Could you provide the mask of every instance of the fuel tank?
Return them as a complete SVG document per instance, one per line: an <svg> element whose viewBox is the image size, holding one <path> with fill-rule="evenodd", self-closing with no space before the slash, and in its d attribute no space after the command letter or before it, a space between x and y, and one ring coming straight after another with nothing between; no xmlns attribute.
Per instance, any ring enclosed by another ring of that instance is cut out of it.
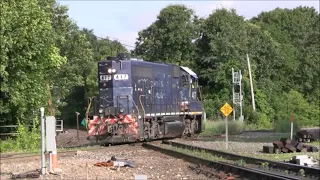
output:
<svg viewBox="0 0 320 180"><path fill-rule="evenodd" d="M182 134L185 128L185 124L182 122L178 121L174 121L172 122L165 122L164 125L164 136L162 137L167 138L169 138L180 137Z"/></svg>

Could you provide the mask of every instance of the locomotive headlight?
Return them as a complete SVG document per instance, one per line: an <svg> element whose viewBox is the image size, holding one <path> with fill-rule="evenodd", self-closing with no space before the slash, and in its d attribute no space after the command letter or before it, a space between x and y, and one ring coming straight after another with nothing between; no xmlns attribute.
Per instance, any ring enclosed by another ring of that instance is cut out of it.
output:
<svg viewBox="0 0 320 180"><path fill-rule="evenodd" d="M108 69L108 73L115 73L116 71L116 69Z"/></svg>

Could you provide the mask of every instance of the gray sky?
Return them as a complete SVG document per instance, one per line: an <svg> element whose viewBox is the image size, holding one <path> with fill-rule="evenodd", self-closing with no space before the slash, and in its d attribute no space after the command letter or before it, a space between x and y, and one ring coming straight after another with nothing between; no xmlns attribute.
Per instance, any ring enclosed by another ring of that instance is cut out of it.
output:
<svg viewBox="0 0 320 180"><path fill-rule="evenodd" d="M154 22L161 9L170 4L178 4L176 3L184 4L190 8L194 9L198 16L205 17L218 7L222 7L235 8L238 14L243 16L246 18L250 18L257 15L263 11L269 11L278 7L283 8L294 8L301 5L304 6L313 6L319 13L319 1L315 0L311 1L278 1L274 0L256 1L253 0L249 1L224 1L220 0L212 1L92 1L88 0L76 1L57 0L60 4L69 6L69 14L72 19L77 22L78 26L82 28L85 27L89 29L93 29L96 35L102 37L109 37L112 39L118 39L121 43L133 46L136 40L138 31L142 30L150 25ZM133 48L127 47L129 49Z"/></svg>

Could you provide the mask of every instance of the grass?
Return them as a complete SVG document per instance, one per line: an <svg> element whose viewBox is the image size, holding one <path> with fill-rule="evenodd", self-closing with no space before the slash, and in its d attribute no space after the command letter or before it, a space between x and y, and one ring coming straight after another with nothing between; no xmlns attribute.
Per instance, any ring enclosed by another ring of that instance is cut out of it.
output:
<svg viewBox="0 0 320 180"><path fill-rule="evenodd" d="M320 159L319 154L320 153L315 153L309 152L305 153L301 152L296 152L294 153L290 153L272 154L265 154L263 153L255 154L254 157L257 158L269 160L278 161L290 160L293 156L298 155L307 155L313 158L314 159ZM250 157L254 156L252 154L244 153L238 153L241 155Z"/></svg>
<svg viewBox="0 0 320 180"><path fill-rule="evenodd" d="M228 162L239 164L246 164L243 160L239 160L235 162L233 160L232 162L227 158L220 156L213 155L210 153L208 153L203 150L199 151L200 150L192 150L179 148L170 146L171 145L161 145L165 148L168 149L187 154L192 155L209 160L215 161L219 161ZM313 158L314 159L320 159L319 154L320 153L310 153L312 152L305 153L298 152L294 153L290 153L272 154L254 154L255 159L256 158L264 159L269 160L278 161L282 161L286 160L286 161L290 160L293 156L298 155L307 155ZM252 153L235 153L237 154L249 157L252 157L253 155Z"/></svg>
<svg viewBox="0 0 320 180"><path fill-rule="evenodd" d="M205 131L200 134L204 136L213 135L218 135L225 134L225 121L219 120L217 121L207 121L205 125ZM239 121L228 121L228 134L232 135L233 134L238 134L245 130L245 125L243 122Z"/></svg>
<svg viewBox="0 0 320 180"><path fill-rule="evenodd" d="M200 150L194 150L184 149L176 147L170 146L171 145L166 145L162 144L164 145L160 145L167 149L182 153L186 154L191 155L205 159L213 161L221 161L226 162L230 161L225 158L220 156L216 156L206 152L204 150L198 151Z"/></svg>

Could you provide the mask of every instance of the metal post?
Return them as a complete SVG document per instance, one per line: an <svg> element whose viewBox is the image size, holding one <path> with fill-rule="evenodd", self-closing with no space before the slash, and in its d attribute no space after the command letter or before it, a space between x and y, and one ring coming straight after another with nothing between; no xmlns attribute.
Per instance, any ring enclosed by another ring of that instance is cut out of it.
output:
<svg viewBox="0 0 320 180"><path fill-rule="evenodd" d="M45 170L46 166L45 163L45 130L44 113L44 109L42 106L40 109L41 128L41 174L44 175L45 175Z"/></svg>
<svg viewBox="0 0 320 180"><path fill-rule="evenodd" d="M293 140L293 122L291 122L291 140Z"/></svg>
<svg viewBox="0 0 320 180"><path fill-rule="evenodd" d="M235 96L235 94L234 96L235 92L234 85L235 85L234 78L234 68L232 68L232 95L233 107L235 107L235 98L234 100ZM235 122L235 110L233 110L233 119Z"/></svg>
<svg viewBox="0 0 320 180"><path fill-rule="evenodd" d="M225 126L226 129L226 149L228 149L228 116L225 116L225 119L226 123L225 121L226 127Z"/></svg>
<svg viewBox="0 0 320 180"><path fill-rule="evenodd" d="M77 118L77 138L79 142L79 124L78 117L80 113L78 112L76 112Z"/></svg>
<svg viewBox="0 0 320 180"><path fill-rule="evenodd" d="M253 85L252 81L251 68L248 53L247 56L248 67L249 73L250 83L251 91L251 95L252 101L253 111L255 111L255 102L254 98Z"/></svg>
<svg viewBox="0 0 320 180"><path fill-rule="evenodd" d="M293 127L294 117L292 113L290 118L291 126L291 140L293 140Z"/></svg>
<svg viewBox="0 0 320 180"><path fill-rule="evenodd" d="M240 96L239 95L240 99L240 105L239 103L240 109L240 115L239 120L242 121L243 121L244 117L243 118L242 106L243 100L242 102L243 98L242 93L242 89L241 85L242 77L241 70L239 70L239 82L240 94L239 92Z"/></svg>

